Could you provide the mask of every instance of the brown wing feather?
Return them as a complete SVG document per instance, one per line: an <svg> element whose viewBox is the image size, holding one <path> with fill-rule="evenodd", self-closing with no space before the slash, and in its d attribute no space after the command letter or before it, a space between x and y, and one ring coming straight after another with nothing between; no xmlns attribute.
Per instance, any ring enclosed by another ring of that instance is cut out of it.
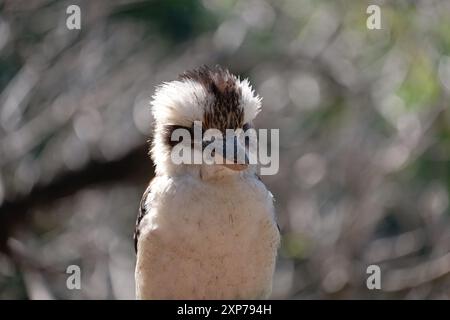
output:
<svg viewBox="0 0 450 320"><path fill-rule="evenodd" d="M145 205L148 195L149 194L151 189L150 187L150 183L144 193L140 202L139 211L137 218L135 227L134 236L133 235L134 241L135 251L137 254L137 245L140 233L139 225L144 216L147 214L147 209Z"/></svg>

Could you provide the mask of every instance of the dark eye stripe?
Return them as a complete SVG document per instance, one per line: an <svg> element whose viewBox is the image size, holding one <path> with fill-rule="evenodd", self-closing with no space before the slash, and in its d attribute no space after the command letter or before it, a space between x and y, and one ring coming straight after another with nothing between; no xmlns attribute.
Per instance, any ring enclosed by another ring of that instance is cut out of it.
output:
<svg viewBox="0 0 450 320"><path fill-rule="evenodd" d="M188 130L190 134L191 140L193 143L194 141L194 130L193 126L189 127L178 125L165 125L164 128L163 134L165 143L172 148L173 147L179 143L179 141L172 141L171 137L172 137L173 132L178 129L181 129ZM244 132L245 132L253 127L250 123L245 123L242 128ZM208 141L207 144L211 143L211 141ZM202 139L203 137L204 131L203 133L202 131Z"/></svg>
<svg viewBox="0 0 450 320"><path fill-rule="evenodd" d="M179 141L173 141L171 138L174 131L178 129L182 129L187 130L190 132L191 140L192 142L194 136L193 127L188 127L177 125L165 125L164 128L163 134L166 145L173 147L179 143Z"/></svg>

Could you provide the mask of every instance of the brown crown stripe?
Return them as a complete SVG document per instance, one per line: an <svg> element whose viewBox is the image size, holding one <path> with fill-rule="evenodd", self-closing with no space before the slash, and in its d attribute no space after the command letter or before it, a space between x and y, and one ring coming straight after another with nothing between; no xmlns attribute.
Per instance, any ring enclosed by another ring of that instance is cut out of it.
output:
<svg viewBox="0 0 450 320"><path fill-rule="evenodd" d="M214 99L210 104L204 106L204 110L203 125L206 129L213 128L221 130L241 128L243 124L244 113L240 103L242 95L241 90L237 84L237 78L227 70L217 66L213 69L204 66L195 70L187 71L179 76L179 80L191 80L200 83L207 91L213 95Z"/></svg>

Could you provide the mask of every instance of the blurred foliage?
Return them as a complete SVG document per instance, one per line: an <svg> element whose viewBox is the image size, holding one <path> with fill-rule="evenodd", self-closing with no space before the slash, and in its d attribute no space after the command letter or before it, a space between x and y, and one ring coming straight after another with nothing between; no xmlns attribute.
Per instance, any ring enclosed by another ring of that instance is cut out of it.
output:
<svg viewBox="0 0 450 320"><path fill-rule="evenodd" d="M134 20L142 20L143 23L147 24L155 31L164 38L166 38L175 42L187 40L199 34L215 27L215 19L212 14L208 12L200 2L195 0L172 0L168 3L163 1L155 0L126 4L116 9L111 17L122 18L126 18Z"/></svg>

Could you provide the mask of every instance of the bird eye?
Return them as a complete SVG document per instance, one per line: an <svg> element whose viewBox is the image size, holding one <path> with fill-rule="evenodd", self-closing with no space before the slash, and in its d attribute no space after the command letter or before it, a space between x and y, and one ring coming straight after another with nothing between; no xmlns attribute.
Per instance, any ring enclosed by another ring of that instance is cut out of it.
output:
<svg viewBox="0 0 450 320"><path fill-rule="evenodd" d="M251 125L249 123L245 123L243 126L243 130L244 132L251 128Z"/></svg>

